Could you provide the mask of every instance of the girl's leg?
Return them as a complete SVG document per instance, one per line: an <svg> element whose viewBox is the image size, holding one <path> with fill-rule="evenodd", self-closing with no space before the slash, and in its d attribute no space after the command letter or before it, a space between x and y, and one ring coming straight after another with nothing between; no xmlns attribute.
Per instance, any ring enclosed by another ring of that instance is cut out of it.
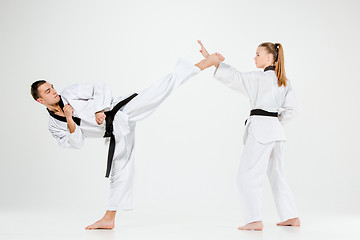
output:
<svg viewBox="0 0 360 240"><path fill-rule="evenodd" d="M293 219L287 225L292 225L296 226L301 224L298 218L298 214L295 202L291 191L285 179L283 172L283 164L282 157L284 142L276 142L270 156L268 168L267 172L269 180L271 185L274 198L278 213L282 222Z"/></svg>
<svg viewBox="0 0 360 240"><path fill-rule="evenodd" d="M252 229L257 230L262 230L262 222L260 229L257 222L261 222L261 200L263 183L266 172L268 162L274 143L263 144L257 141L251 132L251 128L249 128L249 133L243 152L239 167L238 178L238 183L243 212L246 225L239 228L241 230L248 230Z"/></svg>

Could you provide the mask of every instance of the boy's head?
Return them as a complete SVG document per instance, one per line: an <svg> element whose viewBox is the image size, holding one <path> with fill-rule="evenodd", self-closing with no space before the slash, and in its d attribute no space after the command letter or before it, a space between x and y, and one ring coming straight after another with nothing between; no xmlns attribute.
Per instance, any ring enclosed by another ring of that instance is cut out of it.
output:
<svg viewBox="0 0 360 240"><path fill-rule="evenodd" d="M34 82L31 86L31 94L34 99L38 102L46 106L50 105L54 105L58 103L60 100L60 98L53 86L53 85L49 83L44 80L39 80Z"/></svg>

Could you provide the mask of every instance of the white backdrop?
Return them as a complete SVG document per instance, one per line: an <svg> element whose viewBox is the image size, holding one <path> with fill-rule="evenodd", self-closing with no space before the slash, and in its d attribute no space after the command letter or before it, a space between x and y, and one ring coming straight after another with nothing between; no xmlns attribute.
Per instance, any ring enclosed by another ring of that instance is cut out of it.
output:
<svg viewBox="0 0 360 240"><path fill-rule="evenodd" d="M360 18L358 14L359 4L356 0L330 1L187 1L125 1L65 0L61 1L39 0L0 0L0 58L1 100L0 209L75 209L82 211L102 213L106 208L108 185L104 177L107 152L102 139L89 139L82 150L71 150L59 148L47 129L48 112L31 98L30 85L34 80L45 79L52 83L59 92L66 86L77 82L104 81L112 88L114 97L140 90L171 71L179 55L196 64L201 58L196 40L201 39L210 52L218 51L226 57L225 61L241 71L256 71L253 59L257 45L266 41L283 43L286 72L292 82L302 109L300 115L286 126L285 172L301 213L310 212L324 213L329 212L360 214L359 140L359 80L358 76L360 35L358 29ZM249 112L249 103L246 98L215 81L212 68L201 73L182 86L152 115L137 125L136 149L135 209L140 211L155 210L159 212L185 212L202 215L220 213L241 217L236 180L237 167L242 151L243 124ZM269 184L264 187L264 211L276 215Z"/></svg>

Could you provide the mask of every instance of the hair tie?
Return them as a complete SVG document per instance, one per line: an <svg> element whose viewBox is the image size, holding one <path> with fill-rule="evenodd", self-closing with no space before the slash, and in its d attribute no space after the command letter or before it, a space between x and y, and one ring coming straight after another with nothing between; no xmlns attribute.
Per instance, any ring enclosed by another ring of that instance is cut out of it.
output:
<svg viewBox="0 0 360 240"><path fill-rule="evenodd" d="M273 44L275 45L276 53L276 57L275 62L279 61L278 60L279 46L279 44L277 43Z"/></svg>

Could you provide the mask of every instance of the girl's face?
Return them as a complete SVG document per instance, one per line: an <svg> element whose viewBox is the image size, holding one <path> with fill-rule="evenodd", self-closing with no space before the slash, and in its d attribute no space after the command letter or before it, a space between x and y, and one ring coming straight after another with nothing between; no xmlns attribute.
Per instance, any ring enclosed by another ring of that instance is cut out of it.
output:
<svg viewBox="0 0 360 240"><path fill-rule="evenodd" d="M266 47L258 47L256 51L256 55L254 59L257 68L264 68L273 64L274 63L273 56L273 55L268 53L265 48Z"/></svg>

